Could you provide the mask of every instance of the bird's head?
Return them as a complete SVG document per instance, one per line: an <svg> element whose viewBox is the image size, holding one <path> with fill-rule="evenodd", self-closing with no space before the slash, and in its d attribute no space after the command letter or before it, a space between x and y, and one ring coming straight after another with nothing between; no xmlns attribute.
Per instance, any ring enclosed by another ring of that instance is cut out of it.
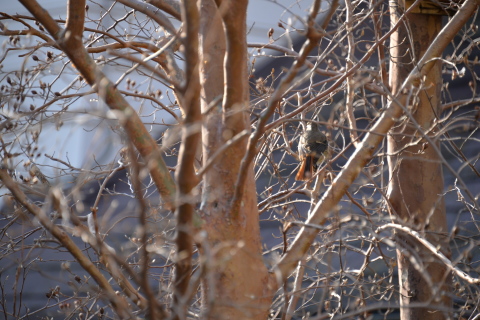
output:
<svg viewBox="0 0 480 320"><path fill-rule="evenodd" d="M313 122L307 122L306 125L306 130L309 131L317 131L319 130L318 125L317 123Z"/></svg>

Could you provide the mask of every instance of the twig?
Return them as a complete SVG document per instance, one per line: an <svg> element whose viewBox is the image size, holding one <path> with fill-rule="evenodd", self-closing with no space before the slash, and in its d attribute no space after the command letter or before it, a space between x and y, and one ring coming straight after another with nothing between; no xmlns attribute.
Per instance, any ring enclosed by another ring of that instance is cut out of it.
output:
<svg viewBox="0 0 480 320"><path fill-rule="evenodd" d="M348 121L350 128L349 132L351 140L353 141L355 146L359 143L357 138L356 125L356 121L353 108L355 90L354 79L354 74L350 74L346 80L346 99L345 103L346 117ZM354 64L353 61L355 58L355 44L353 32L353 6L350 0L345 0L346 12L346 26L348 45L348 53L346 58L347 62L346 68L347 70L352 69Z"/></svg>
<svg viewBox="0 0 480 320"><path fill-rule="evenodd" d="M415 238L419 242L423 245L446 265L450 270L456 274L461 278L471 284L480 284L480 278L473 278L463 271L455 267L451 261L431 243L420 235L418 232L407 227L402 225L392 223L388 223L382 226L381 226L376 229L376 233L378 233L385 229L389 228L393 228L399 230L408 234Z"/></svg>
<svg viewBox="0 0 480 320"><path fill-rule="evenodd" d="M118 315L123 318L132 319L136 318L130 313L127 307L127 303L123 297L117 295L115 291L111 286L109 282L95 265L91 262L89 258L83 254L81 249L77 247L70 237L50 220L42 209L29 201L25 194L20 190L18 186L9 175L6 169L0 167L0 179L13 195L17 201L23 205L29 212L35 216L45 229L47 229L72 255L85 271L89 273L105 293Z"/></svg>
<svg viewBox="0 0 480 320"><path fill-rule="evenodd" d="M429 62L433 58L439 56L453 38L479 6L476 0L467 0L456 14L439 33L417 65L412 71L404 82L396 99L390 102L385 111L373 126L371 132L366 135L340 173L335 179L313 211L306 224L320 224L334 208L358 175L363 167L369 162L375 150L382 140L382 136L375 133L387 133L404 111L401 106L406 104L407 96L403 94L403 90L419 84L422 77L430 71L434 64ZM289 250L274 268L274 271L280 273L281 278L284 282L295 268L298 262L304 255L317 235L317 230L303 227L297 235ZM418 0L405 12L404 16L419 4ZM403 17L398 22L403 23Z"/></svg>
<svg viewBox="0 0 480 320"><path fill-rule="evenodd" d="M150 162L149 168L152 179L165 203L166 209L173 209L173 201L176 190L174 182L162 157L158 146L156 142L152 137L143 124L137 113L118 91L115 86L98 67L83 46L82 39L75 37L70 37L66 38L66 33L48 13L48 12L41 7L36 0L19 0L31 13L47 30L70 59L82 76L92 87L111 109L119 111L120 118L119 120L133 143L142 156ZM69 3L75 4L75 8L83 12L85 9L85 0L78 4L75 0ZM80 23L71 21L70 26L76 26Z"/></svg>
<svg viewBox="0 0 480 320"><path fill-rule="evenodd" d="M256 128L249 139L246 152L241 162L240 169L236 184L234 195L231 203L232 213L234 216L238 213L243 196L247 174L247 169L250 165L257 152L257 144L265 131L267 123L274 111L280 104L281 99L290 87L301 68L304 64L310 52L315 48L323 35L315 28L314 18L320 9L320 1L315 1L313 5L308 19L307 34L307 40L303 46L299 57L289 71L284 77L278 87L273 94L266 109L262 112Z"/></svg>

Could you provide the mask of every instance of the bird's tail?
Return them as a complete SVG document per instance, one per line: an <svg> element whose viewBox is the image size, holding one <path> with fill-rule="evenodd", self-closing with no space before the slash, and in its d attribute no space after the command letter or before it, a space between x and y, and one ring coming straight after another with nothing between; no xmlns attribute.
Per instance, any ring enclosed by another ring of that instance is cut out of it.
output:
<svg viewBox="0 0 480 320"><path fill-rule="evenodd" d="M303 160L295 178L296 180L300 181L304 181L309 180L312 176L315 170L315 164L312 156L306 156Z"/></svg>

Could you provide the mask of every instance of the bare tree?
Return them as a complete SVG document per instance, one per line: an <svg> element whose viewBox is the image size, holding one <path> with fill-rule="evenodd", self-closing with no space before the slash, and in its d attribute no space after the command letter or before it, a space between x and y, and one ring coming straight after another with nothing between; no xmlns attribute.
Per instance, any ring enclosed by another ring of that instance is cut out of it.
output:
<svg viewBox="0 0 480 320"><path fill-rule="evenodd" d="M424 12L424 2L398 3L340 1L292 4L305 9L303 18L285 6L285 17L269 30L263 43L248 43L247 1L217 1L125 0L100 2L68 1L65 21L48 12L36 0L19 0L31 15L0 11L1 35L6 36L2 54L0 127L2 199L0 304L6 320L61 313L68 318L281 319L303 318L366 319L372 312L388 315L400 309L402 319L432 319L475 318L479 308L478 217L478 132L478 49L477 27L471 17L478 13L479 0L428 5L449 17L444 27L441 17ZM330 140L325 162L308 181L294 182L298 158L295 147L306 120L317 122ZM94 132L91 147L72 161L54 141L58 135L66 137L71 127ZM51 283L41 306L33 307L26 295L41 277ZM444 187L443 167L452 184ZM449 202L456 211L448 223ZM456 84L461 97L450 89ZM55 277L47 268L58 268ZM470 77L470 83L456 83Z"/></svg>

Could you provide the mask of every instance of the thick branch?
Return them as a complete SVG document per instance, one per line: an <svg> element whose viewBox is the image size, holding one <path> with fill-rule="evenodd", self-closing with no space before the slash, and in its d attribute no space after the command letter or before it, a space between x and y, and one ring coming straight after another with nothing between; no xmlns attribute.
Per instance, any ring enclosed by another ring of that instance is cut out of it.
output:
<svg viewBox="0 0 480 320"><path fill-rule="evenodd" d="M67 16L65 28L65 38L67 42L75 43L83 41L82 39L84 28L85 10L86 0L69 0L67 4Z"/></svg>
<svg viewBox="0 0 480 320"><path fill-rule="evenodd" d="M25 194L20 190L17 184L10 176L5 168L0 168L0 179L13 195L17 201L23 205L27 210L35 216L45 229L49 231L70 253L82 267L85 271L89 273L104 292L118 314L121 318L132 319L134 318L126 307L129 305L127 303L122 297L117 295L107 279L103 275L97 267L92 263L88 257L83 254L81 249L77 247L70 237L50 220L42 209L29 201Z"/></svg>
<svg viewBox="0 0 480 320"><path fill-rule="evenodd" d="M242 122L240 121L233 121L238 118L236 111L241 113L245 106L247 97L245 84L246 74L246 70L245 61L247 60L246 31L245 17L239 17L239 14L246 14L247 1L224 1L216 0L217 4L220 8L225 29L226 49L224 65L225 81L225 89L223 103L224 117L229 129L233 129L235 134L243 130L245 125L243 122L236 128L231 128L229 122ZM231 116L232 120L228 121Z"/></svg>
<svg viewBox="0 0 480 320"><path fill-rule="evenodd" d="M387 133L402 114L403 110L401 106L407 105L407 98L403 91L419 84L423 76L427 74L433 65L432 59L440 56L448 44L478 8L480 0L467 0L462 7L438 35L417 65L404 82L395 99L389 103L385 111L362 141L343 169L326 192L307 221L306 224L321 224L340 200L362 169L370 160L377 147L383 139L383 135ZM279 262L273 271L277 273L282 284L296 267L298 262L304 255L313 242L317 234L318 230L303 226L289 249Z"/></svg>
<svg viewBox="0 0 480 320"><path fill-rule="evenodd" d="M185 0L182 4L182 13L185 31L184 39L186 66L186 85L182 93L182 98L186 111L186 115L182 132L182 143L180 147L179 164L176 173L177 186L178 190L177 197L177 234L176 238L177 254L175 281L174 303L172 312L175 319L185 319L189 296L188 291L192 269L193 241L193 234L192 220L194 212L194 204L192 200L192 191L197 183L195 168L195 157L201 136L200 125L201 120L200 99L199 66L199 15L196 0Z"/></svg>
<svg viewBox="0 0 480 320"><path fill-rule="evenodd" d="M388 223L376 229L376 233L379 233L385 229L389 228L393 228L401 231L411 236L419 242L426 248L435 256L440 259L445 266L447 266L450 271L454 272L457 276L471 284L480 284L480 278L476 278L472 277L465 272L459 269L453 264L451 260L446 257L436 246L420 235L420 233L405 226L393 223Z"/></svg>
<svg viewBox="0 0 480 320"><path fill-rule="evenodd" d="M181 20L181 10L179 1L173 0L147 0L146 2L151 4L156 7L168 13L178 20Z"/></svg>
<svg viewBox="0 0 480 320"><path fill-rule="evenodd" d="M47 30L53 37L59 46L67 55L85 80L90 85L112 110L120 111L117 114L127 134L141 155L146 159L150 160L149 167L152 178L167 208L172 209L174 196L176 188L173 180L160 153L159 147L145 127L135 110L128 103L120 93L115 86L103 73L98 67L83 46L81 39L73 37L66 41L65 32L46 11L34 0L19 0L30 12ZM77 4L75 5L81 8L81 5Z"/></svg>
<svg viewBox="0 0 480 320"><path fill-rule="evenodd" d="M172 35L176 33L176 29L167 17L155 7L147 3L142 2L135 0L116 0L119 2L146 15L152 19L158 24L167 30Z"/></svg>

